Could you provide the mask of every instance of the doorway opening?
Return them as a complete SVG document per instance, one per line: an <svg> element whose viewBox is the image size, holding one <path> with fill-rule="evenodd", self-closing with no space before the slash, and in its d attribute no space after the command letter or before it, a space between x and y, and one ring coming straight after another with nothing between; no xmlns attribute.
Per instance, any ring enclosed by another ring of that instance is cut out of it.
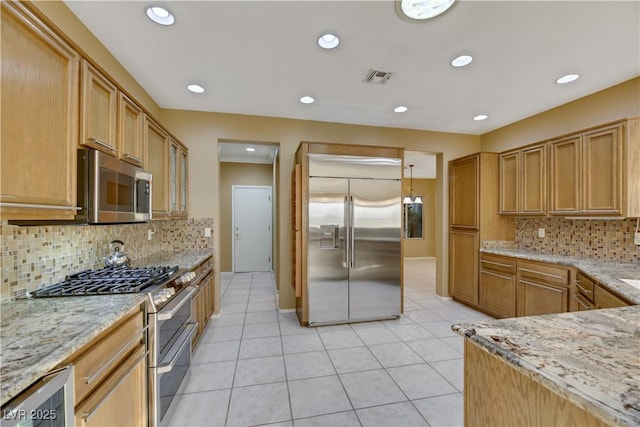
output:
<svg viewBox="0 0 640 427"><path fill-rule="evenodd" d="M220 273L227 273L245 271L273 271L277 274L278 256L277 244L278 202L278 162L279 144L251 141L224 140L218 142L219 160L219 207L220 217L218 229L220 234ZM253 243L257 238L261 244Z"/></svg>

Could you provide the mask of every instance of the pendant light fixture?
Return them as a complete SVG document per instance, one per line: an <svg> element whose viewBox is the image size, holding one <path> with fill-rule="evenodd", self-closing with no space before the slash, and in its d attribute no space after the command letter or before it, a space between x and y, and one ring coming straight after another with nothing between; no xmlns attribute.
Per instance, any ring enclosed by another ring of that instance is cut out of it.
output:
<svg viewBox="0 0 640 427"><path fill-rule="evenodd" d="M409 195L405 196L403 199L403 203L406 204L414 204L412 203L422 204L423 200L421 196L416 196L413 190L412 175L412 171L414 166L415 165L411 164L409 165L410 171L410 191Z"/></svg>

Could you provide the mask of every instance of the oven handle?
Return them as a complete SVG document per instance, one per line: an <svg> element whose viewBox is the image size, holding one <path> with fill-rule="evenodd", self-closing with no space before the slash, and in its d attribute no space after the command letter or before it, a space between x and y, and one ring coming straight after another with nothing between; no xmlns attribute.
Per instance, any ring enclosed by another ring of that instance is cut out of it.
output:
<svg viewBox="0 0 640 427"><path fill-rule="evenodd" d="M197 290L198 289L189 285L189 290L186 295L179 300L174 300L170 302L161 310L157 313L157 317L158 321L162 321L170 319L175 315L184 304L190 300Z"/></svg>
<svg viewBox="0 0 640 427"><path fill-rule="evenodd" d="M197 321L193 323L189 323L187 327L183 331L172 347L169 350L163 360L167 358L170 354L171 360L167 363L159 364L156 369L158 374L170 372L173 368L184 348L187 344L190 345L191 343L191 338L197 328L198 324Z"/></svg>

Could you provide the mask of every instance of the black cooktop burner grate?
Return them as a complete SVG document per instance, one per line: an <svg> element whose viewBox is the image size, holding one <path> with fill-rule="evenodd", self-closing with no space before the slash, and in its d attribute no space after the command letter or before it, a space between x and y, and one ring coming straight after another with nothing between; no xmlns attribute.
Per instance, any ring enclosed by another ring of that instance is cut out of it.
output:
<svg viewBox="0 0 640 427"><path fill-rule="evenodd" d="M29 294L30 297L53 297L99 295L131 293L137 293L142 292L147 288L160 284L168 280L179 269L176 267L156 267L131 269L127 268L107 268L99 270L88 270L70 275L62 282L40 289Z"/></svg>

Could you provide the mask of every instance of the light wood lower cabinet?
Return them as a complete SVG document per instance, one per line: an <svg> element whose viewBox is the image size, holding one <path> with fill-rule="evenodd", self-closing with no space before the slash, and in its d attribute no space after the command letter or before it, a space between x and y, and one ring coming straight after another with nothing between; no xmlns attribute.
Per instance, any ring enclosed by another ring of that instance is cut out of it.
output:
<svg viewBox="0 0 640 427"><path fill-rule="evenodd" d="M482 310L496 317L501 318L512 317L516 316L516 260L512 258L482 253L480 257L479 305Z"/></svg>
<svg viewBox="0 0 640 427"><path fill-rule="evenodd" d="M517 267L518 286L517 293L517 316L527 316L567 312L569 308L569 290L570 272L569 268L546 263L518 260Z"/></svg>
<svg viewBox="0 0 640 427"><path fill-rule="evenodd" d="M197 329L192 338L192 348L195 349L199 343L205 329L214 312L215 306L214 307L215 289L214 285L215 281L215 276L211 270L198 285L198 291L193 298L191 308L195 315L195 318L198 323Z"/></svg>
<svg viewBox="0 0 640 427"><path fill-rule="evenodd" d="M63 365L74 364L75 417L77 426L145 426L148 420L147 401L147 367L146 332L144 317L144 311L140 306L126 315L113 326L86 345L64 362Z"/></svg>
<svg viewBox="0 0 640 427"><path fill-rule="evenodd" d="M467 303L474 306L478 306L478 259L479 233L474 231L459 231L451 230L449 236L449 293L456 299Z"/></svg>
<svg viewBox="0 0 640 427"><path fill-rule="evenodd" d="M628 301L618 296L607 290L600 284L596 283L594 289L594 303L596 309L607 308L611 308L622 307L626 306L631 305Z"/></svg>

